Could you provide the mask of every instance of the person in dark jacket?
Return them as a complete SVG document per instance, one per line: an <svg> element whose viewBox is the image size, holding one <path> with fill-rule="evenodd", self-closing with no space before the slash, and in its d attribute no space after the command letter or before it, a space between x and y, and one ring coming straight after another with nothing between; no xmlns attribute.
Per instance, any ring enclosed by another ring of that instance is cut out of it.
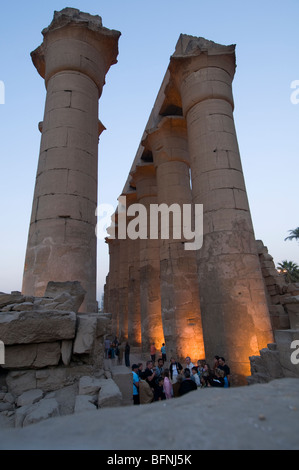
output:
<svg viewBox="0 0 299 470"><path fill-rule="evenodd" d="M176 377L180 374L183 368L181 364L179 362L175 361L175 358L171 357L170 362L169 370L171 381L174 382L176 381Z"/></svg>
<svg viewBox="0 0 299 470"><path fill-rule="evenodd" d="M190 370L187 367L184 371L184 378L180 386L179 391L179 395L181 396L194 390L197 390L197 386L196 384L191 378Z"/></svg>

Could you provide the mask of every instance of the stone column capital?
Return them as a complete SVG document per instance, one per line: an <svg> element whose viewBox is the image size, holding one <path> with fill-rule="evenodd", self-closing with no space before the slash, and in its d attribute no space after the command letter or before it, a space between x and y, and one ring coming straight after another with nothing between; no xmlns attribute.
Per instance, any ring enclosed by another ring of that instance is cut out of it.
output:
<svg viewBox="0 0 299 470"><path fill-rule="evenodd" d="M169 69L171 78L170 82L178 89L182 96L183 110L184 117L194 104L207 99L223 99L229 102L233 106L233 99L231 89L232 81L234 77L236 66L235 45L222 45L205 39L201 37L195 37L181 34L176 46L175 52L170 59Z"/></svg>
<svg viewBox="0 0 299 470"><path fill-rule="evenodd" d="M189 164L188 146L187 137L187 126L185 118L181 116L164 116L155 127L146 131L146 134L142 142L142 145L153 153L154 163L156 167L165 162L176 161L180 161Z"/></svg>
<svg viewBox="0 0 299 470"><path fill-rule="evenodd" d="M233 79L236 67L235 44L229 45L222 45L206 39L202 37L196 37L189 35L181 34L176 45L175 51L170 59L170 71L176 69L180 72L179 75L187 75L202 68L211 67L216 67L223 68L231 77ZM180 71L182 63L184 70Z"/></svg>
<svg viewBox="0 0 299 470"><path fill-rule="evenodd" d="M119 31L111 30L103 27L101 17L97 15L95 16L85 13L73 8L66 8L58 12L55 11L53 19L50 25L41 32L44 37L43 43L31 53L32 60L40 75L45 79L46 85L51 77L55 74L65 70L83 73L90 77L97 86L101 96L102 88L105 82L105 76L111 65L117 63L118 47L118 40L121 34Z"/></svg>
<svg viewBox="0 0 299 470"><path fill-rule="evenodd" d="M130 173L133 182L136 186L136 192L138 203L142 198L154 197L157 195L156 176L156 170L154 164L146 164L142 165L137 165L134 171Z"/></svg>

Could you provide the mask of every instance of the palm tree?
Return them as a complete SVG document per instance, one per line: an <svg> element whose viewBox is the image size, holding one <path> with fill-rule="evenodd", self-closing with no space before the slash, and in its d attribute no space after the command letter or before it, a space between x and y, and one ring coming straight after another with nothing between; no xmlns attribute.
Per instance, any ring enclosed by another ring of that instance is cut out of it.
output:
<svg viewBox="0 0 299 470"><path fill-rule="evenodd" d="M283 275L285 278L285 282L290 283L299 281L299 266L291 261L290 261L285 260L280 263L278 263L277 269L279 273Z"/></svg>
<svg viewBox="0 0 299 470"><path fill-rule="evenodd" d="M289 236L285 238L285 242L287 240L291 240L296 239L294 240L299 240L299 227L297 227L297 228L293 230L289 230L290 235Z"/></svg>

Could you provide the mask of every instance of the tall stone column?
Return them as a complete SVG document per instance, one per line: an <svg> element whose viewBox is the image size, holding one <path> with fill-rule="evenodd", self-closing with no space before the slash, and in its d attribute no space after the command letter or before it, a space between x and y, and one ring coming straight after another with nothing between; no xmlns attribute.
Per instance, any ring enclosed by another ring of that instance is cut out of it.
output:
<svg viewBox="0 0 299 470"><path fill-rule="evenodd" d="M141 339L141 326L140 303L140 240L127 237L128 255L128 340L131 345L140 347L142 342ZM129 207L137 202L136 190L135 192L126 194L126 205ZM132 220L132 217L128 217L128 221Z"/></svg>
<svg viewBox="0 0 299 470"><path fill-rule="evenodd" d="M162 317L166 346L168 354L181 360L188 356L194 360L203 359L205 356L201 318L196 257L195 251L188 251L184 249L183 219L183 205L192 206L192 197L190 183L189 161L186 122L183 117L173 116L163 117L155 128L148 131L147 138L142 142L145 147L152 151L154 163L156 169L158 205L166 204L169 209L174 208L173 219L178 218L177 222L178 226L172 225L173 220L169 215L169 238L160 240L160 278ZM174 238L173 230L178 229L180 234L180 238Z"/></svg>
<svg viewBox="0 0 299 470"><path fill-rule="evenodd" d="M150 238L149 232L150 226L150 208L151 204L157 204L157 191L155 169L152 164L147 164L138 166L132 175L134 183L136 184L137 198L139 204L143 206L146 213L146 220L148 239L140 238L140 303L141 325L142 347L143 352L149 353L151 343L155 342L157 349L161 347L162 342L164 342L164 337L161 312L160 281L160 267L159 240Z"/></svg>
<svg viewBox="0 0 299 470"><path fill-rule="evenodd" d="M112 334L115 336L119 336L119 325L120 321L119 316L119 240L107 237L105 240L108 245L109 249L109 284L108 299L109 313L111 313L112 319Z"/></svg>
<svg viewBox="0 0 299 470"><path fill-rule="evenodd" d="M120 33L103 27L100 16L92 16L70 7L55 13L53 20L48 28L43 30L44 42L31 54L34 65L44 80L47 91L42 131L40 151L26 255L22 289L24 294L38 296L42 296L49 281L80 281L86 292L85 300L80 310L84 312L96 311L96 234L95 236L97 197L98 144L99 133L103 128L98 119L98 101L110 66L115 63L118 52L118 40Z"/></svg>
<svg viewBox="0 0 299 470"><path fill-rule="evenodd" d="M119 258L118 262L119 294L119 336L121 341L128 340L128 281L129 277L128 260L128 245L129 243L127 239L120 239L119 242Z"/></svg>
<svg viewBox="0 0 299 470"><path fill-rule="evenodd" d="M204 39L181 35L170 63L170 73L179 90L182 99L183 111L187 124L192 182L193 202L203 204L204 214L204 229L203 246L198 252L198 264L201 308L206 354L209 362L217 354L225 357L231 368L235 383L242 383L250 372L249 356L256 355L273 339L264 287L256 247L255 239L242 169L233 116L232 82L235 71L235 46L223 46Z"/></svg>

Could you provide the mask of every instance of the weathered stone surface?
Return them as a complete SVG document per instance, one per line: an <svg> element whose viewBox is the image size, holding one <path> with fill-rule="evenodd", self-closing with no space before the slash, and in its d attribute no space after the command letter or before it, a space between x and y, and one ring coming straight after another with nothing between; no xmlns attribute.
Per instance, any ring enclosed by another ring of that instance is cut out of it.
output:
<svg viewBox="0 0 299 470"><path fill-rule="evenodd" d="M68 365L70 364L73 346L73 344L72 340L63 340L61 344L61 354L62 360L64 365Z"/></svg>
<svg viewBox="0 0 299 470"><path fill-rule="evenodd" d="M94 377L85 376L80 378L79 385L79 395L90 395L92 396L98 394L101 387L102 380L94 378Z"/></svg>
<svg viewBox="0 0 299 470"><path fill-rule="evenodd" d="M0 337L5 345L52 342L54 341L74 338L76 325L76 313L56 310L51 311L33 311L0 313Z"/></svg>
<svg viewBox="0 0 299 470"><path fill-rule="evenodd" d="M187 450L298 450L299 379L279 379L266 384L260 384L247 387L239 387L227 389L202 389L172 400L140 406L102 409L95 413L92 411L76 415L59 417L22 429L0 429L0 449L12 450L16 449L25 450L77 450L81 449L98 450L128 450L136 447L136 441L140 450ZM209 423L202 432L198 432L198 423Z"/></svg>
<svg viewBox="0 0 299 470"><path fill-rule="evenodd" d="M16 411L16 416L15 427L24 427L47 419L52 417L59 416L59 406L56 400L54 398L50 399L44 399L32 405L23 406Z"/></svg>
<svg viewBox="0 0 299 470"><path fill-rule="evenodd" d="M283 305L279 304L280 305L271 305L269 308L270 316L272 325L274 330L281 329L289 329L290 327L290 320L289 316L287 312L284 308Z"/></svg>
<svg viewBox="0 0 299 470"><path fill-rule="evenodd" d="M56 302L61 304L59 310L64 310L73 311L77 313L82 303L83 303L86 292L78 281L58 282L52 281L48 283L44 296L45 297L52 298L54 303Z"/></svg>
<svg viewBox="0 0 299 470"><path fill-rule="evenodd" d="M36 369L51 366L57 365L59 362L61 354L61 347L59 342L53 342L49 343L29 344L10 346L5 347L5 363L2 368L11 369L19 369L23 368L28 369L32 368Z"/></svg>
<svg viewBox="0 0 299 470"><path fill-rule="evenodd" d="M43 398L43 391L39 389L35 389L31 390L28 390L18 397L17 402L17 407L23 407L21 406L31 405L39 401Z"/></svg>
<svg viewBox="0 0 299 470"><path fill-rule="evenodd" d="M112 378L118 387L122 395L122 405L131 405L132 403L133 384L133 380L132 371L125 366L116 366L111 368Z"/></svg>
<svg viewBox="0 0 299 470"><path fill-rule="evenodd" d="M98 408L121 406L122 402L122 396L121 392L119 388L113 379L101 379L100 384L100 389L98 397Z"/></svg>
<svg viewBox="0 0 299 470"><path fill-rule="evenodd" d="M294 330L299 330L299 295L291 297L284 303L284 305L286 310L288 314L290 321L290 328Z"/></svg>
<svg viewBox="0 0 299 470"><path fill-rule="evenodd" d="M14 405L10 403L6 402L0 402L0 412L8 411L12 411L14 409Z"/></svg>
<svg viewBox="0 0 299 470"><path fill-rule="evenodd" d="M29 296L25 296L23 295L19 292L15 291L10 294L2 293L0 295L0 309L1 309L6 306L13 305L11 304L16 304L28 302L32 302L33 301L33 297Z"/></svg>
<svg viewBox="0 0 299 470"><path fill-rule="evenodd" d="M9 403L14 404L15 402L15 397L10 393L6 393L3 398L3 401Z"/></svg>
<svg viewBox="0 0 299 470"><path fill-rule="evenodd" d="M96 397L95 397L91 395L78 395L76 398L74 413L81 413L83 412L92 410L96 412L97 410L95 403Z"/></svg>
<svg viewBox="0 0 299 470"><path fill-rule="evenodd" d="M36 386L46 392L57 390L64 386L69 385L74 382L75 378L70 377L68 373L68 368L54 368L52 369L48 369L40 370L36 371Z"/></svg>
<svg viewBox="0 0 299 470"><path fill-rule="evenodd" d="M98 103L108 70L116 61L120 33L103 27L98 16L92 16L75 9L67 9L55 13L51 25L43 30L44 42L31 55L34 64L46 83L47 93L41 138L40 153L31 218L35 222L30 225L23 281L23 292L42 296L49 281L58 281L79 280L87 293L79 310L85 312L97 312L96 291L96 219L95 212L97 205L97 155L99 132ZM50 152L53 151L59 163L49 168ZM81 170L83 158L86 162ZM84 170L89 167L90 175Z"/></svg>
<svg viewBox="0 0 299 470"><path fill-rule="evenodd" d="M88 315L77 315L78 325L73 350L74 354L87 354L91 352L93 348L96 336L96 332L97 320L96 316Z"/></svg>
<svg viewBox="0 0 299 470"><path fill-rule="evenodd" d="M59 405L59 411L61 416L66 415L72 414L74 412L76 397L78 393L78 385L75 381L75 383L67 386L63 386L63 387L57 390L47 393L45 396L46 399L51 398L55 398Z"/></svg>
<svg viewBox="0 0 299 470"><path fill-rule="evenodd" d="M10 371L8 372L6 380L8 388L11 393L16 396L20 395L24 392L36 388L36 380L35 371L19 370L15 371Z"/></svg>
<svg viewBox="0 0 299 470"><path fill-rule="evenodd" d="M265 348L260 351L260 352L262 360L265 365L266 370L267 370L271 379L281 378L284 377L283 371L280 362L280 358L279 351L275 351L268 349L270 348Z"/></svg>

